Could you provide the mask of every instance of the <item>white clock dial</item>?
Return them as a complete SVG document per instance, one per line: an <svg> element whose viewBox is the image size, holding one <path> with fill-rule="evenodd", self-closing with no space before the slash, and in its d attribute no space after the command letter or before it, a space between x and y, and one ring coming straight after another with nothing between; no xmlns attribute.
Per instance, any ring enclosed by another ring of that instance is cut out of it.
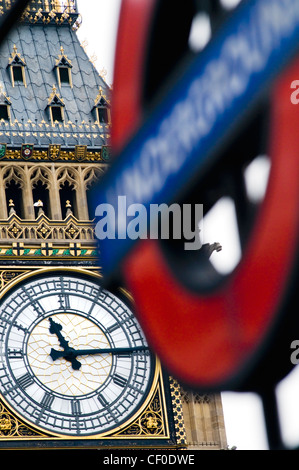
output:
<svg viewBox="0 0 299 470"><path fill-rule="evenodd" d="M35 327L29 336L27 348L27 354L30 366L35 376L46 386L55 392L70 396L85 395L99 388L104 382L110 374L112 365L112 354L96 355L87 355L80 358L82 366L79 370L74 370L70 366L70 362L63 358L54 362L49 354L49 346L63 351L61 346L57 347L57 336L49 333L49 318L44 318ZM97 348L109 348L109 343L106 337L100 328L91 321L77 314L61 313L50 318L58 322L57 324L61 325L66 338L74 348L78 349Z"/></svg>
<svg viewBox="0 0 299 470"><path fill-rule="evenodd" d="M96 280L67 274L32 279L17 288L5 298L1 308L0 323L0 391L6 403L20 415L33 424L50 432L61 435L84 436L104 433L123 424L142 406L152 382L155 365L155 361L148 349L146 341L138 323L127 305L114 295L100 287Z"/></svg>

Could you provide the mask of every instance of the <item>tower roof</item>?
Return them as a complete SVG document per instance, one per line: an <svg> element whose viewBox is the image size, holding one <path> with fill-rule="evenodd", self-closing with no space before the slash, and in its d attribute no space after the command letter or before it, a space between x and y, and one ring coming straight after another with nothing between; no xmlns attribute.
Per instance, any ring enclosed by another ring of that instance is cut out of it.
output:
<svg viewBox="0 0 299 470"><path fill-rule="evenodd" d="M73 27L75 18L79 18L76 3L72 0L34 0L20 22L3 43L0 50L0 82L2 93L10 98L10 121L0 121L0 142L16 147L27 142L42 147L54 142L63 146L86 145L92 147L100 147L108 142L109 124L99 123L95 107L100 87L104 96L109 97L109 87L93 65L79 41ZM57 122L50 118L49 109L50 105L63 106L63 121ZM12 66L23 67L23 81L13 80ZM69 74L70 81L61 80L58 68L64 68ZM0 13L6 9L7 0L0 0ZM54 104L50 98L59 97Z"/></svg>

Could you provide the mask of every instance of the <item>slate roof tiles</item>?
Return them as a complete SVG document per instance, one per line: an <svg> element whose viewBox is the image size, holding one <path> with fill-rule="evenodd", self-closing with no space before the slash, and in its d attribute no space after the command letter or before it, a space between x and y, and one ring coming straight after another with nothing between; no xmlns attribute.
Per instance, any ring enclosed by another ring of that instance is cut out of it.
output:
<svg viewBox="0 0 299 470"><path fill-rule="evenodd" d="M43 147L52 142L66 146L85 145L92 147L100 147L107 142L109 134L109 126L104 124L100 126L96 124L96 115L92 112L100 86L109 100L109 88L105 81L100 76L81 45L76 34L69 25L51 25L20 23L1 46L0 53L0 84L4 93L11 99L10 114L10 122L0 122L0 142L15 145L30 143ZM13 87L9 66L9 60L12 56L14 44L26 64L25 69L26 85L16 82ZM47 110L48 101L53 89L54 84L64 104L64 122L52 126L50 116ZM63 83L60 88L55 67L58 57L62 54L61 46L71 65L72 86Z"/></svg>

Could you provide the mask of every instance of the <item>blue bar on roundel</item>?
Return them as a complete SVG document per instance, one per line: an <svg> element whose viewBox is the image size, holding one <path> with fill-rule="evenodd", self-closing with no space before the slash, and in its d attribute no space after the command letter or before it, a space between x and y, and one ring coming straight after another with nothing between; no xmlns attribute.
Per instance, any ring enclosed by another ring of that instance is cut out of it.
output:
<svg viewBox="0 0 299 470"><path fill-rule="evenodd" d="M143 204L147 211L150 204L171 203L205 167L213 162L213 154L236 129L240 121L268 88L273 80L296 53L299 42L299 0L248 0L240 4L204 50L198 55L156 107L120 155L115 158L105 178L100 181L95 193L96 216L101 217L103 213L101 204L113 205L115 217L115 237L100 235L96 224L96 235L100 240L101 263L104 275L109 277L118 267L119 263L137 241L125 236L126 221L124 215L124 199L127 207L132 204Z"/></svg>

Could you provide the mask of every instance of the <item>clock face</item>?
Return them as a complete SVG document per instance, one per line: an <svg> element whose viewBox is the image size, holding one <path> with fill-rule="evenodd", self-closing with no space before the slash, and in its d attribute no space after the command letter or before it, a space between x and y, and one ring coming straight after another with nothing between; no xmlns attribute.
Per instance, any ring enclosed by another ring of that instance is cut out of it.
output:
<svg viewBox="0 0 299 470"><path fill-rule="evenodd" d="M28 281L17 288L4 301L1 307L0 322L0 392L7 404L29 422L49 432L61 435L84 436L104 433L120 426L133 416L144 402L152 382L155 365L155 361L149 350L143 334L133 314L125 304L113 294L101 288L94 279L81 278L71 274L51 275L47 277Z"/></svg>

